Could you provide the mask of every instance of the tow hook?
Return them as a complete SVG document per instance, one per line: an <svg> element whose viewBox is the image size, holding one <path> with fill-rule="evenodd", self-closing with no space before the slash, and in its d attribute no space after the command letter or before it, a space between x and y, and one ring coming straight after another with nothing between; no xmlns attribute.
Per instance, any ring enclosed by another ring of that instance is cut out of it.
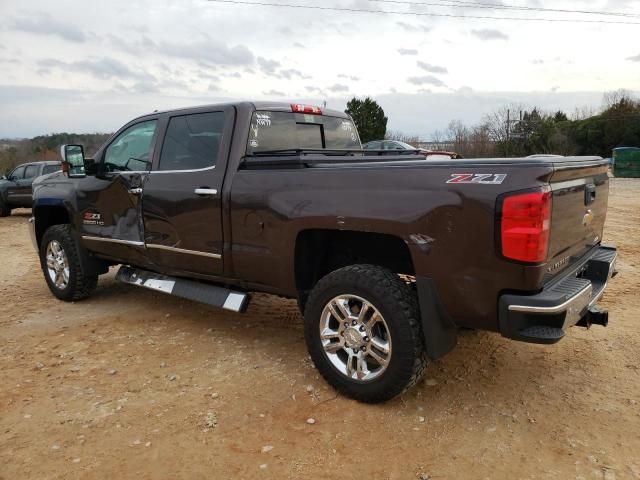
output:
<svg viewBox="0 0 640 480"><path fill-rule="evenodd" d="M579 321L577 325L582 327L589 328L593 325L600 325L606 327L608 324L608 311L604 310L601 310L596 306L589 308L585 316Z"/></svg>

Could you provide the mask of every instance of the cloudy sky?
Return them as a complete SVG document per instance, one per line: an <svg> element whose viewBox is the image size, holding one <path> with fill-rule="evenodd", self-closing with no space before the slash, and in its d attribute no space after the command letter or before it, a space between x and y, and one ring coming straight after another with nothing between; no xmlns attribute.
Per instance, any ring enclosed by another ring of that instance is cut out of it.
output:
<svg viewBox="0 0 640 480"><path fill-rule="evenodd" d="M623 88L640 93L640 0L415 0L411 2L355 0L248 0L244 3L197 0L113 0L102 2L75 0L0 0L0 137L23 137L62 131L111 132L134 116L160 109L238 99L297 100L342 109L352 96L371 96L381 104L389 117L389 128L428 138L455 118L471 124L491 110L512 102L571 112L577 107L600 107L603 92ZM345 11L277 7L245 4L253 2L350 9ZM545 9L617 13L609 16L551 11ZM588 20L591 24L550 21L559 19ZM397 13L366 13L352 10L384 10ZM472 17L512 17L508 20ZM545 20L520 21L516 18Z"/></svg>

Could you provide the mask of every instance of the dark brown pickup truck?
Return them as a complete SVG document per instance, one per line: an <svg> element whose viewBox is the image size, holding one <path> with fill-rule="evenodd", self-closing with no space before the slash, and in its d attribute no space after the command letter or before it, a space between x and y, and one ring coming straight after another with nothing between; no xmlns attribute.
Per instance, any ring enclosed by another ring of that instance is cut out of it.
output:
<svg viewBox="0 0 640 480"><path fill-rule="evenodd" d="M156 113L135 119L120 129L90 160L78 145L63 146L64 171L34 184L33 236L47 284L57 298L69 301L87 297L110 265L121 264L117 277L121 281L236 311L244 311L253 290L297 299L304 314L306 343L319 372L339 391L365 402L385 401L418 382L429 359L438 359L454 348L458 327L491 330L516 340L547 344L559 341L571 326L606 325L609 316L595 305L615 271L616 249L601 245L608 200L607 162L598 157L565 158L430 160L418 155L363 151L353 122L345 113L301 105L243 102Z"/></svg>

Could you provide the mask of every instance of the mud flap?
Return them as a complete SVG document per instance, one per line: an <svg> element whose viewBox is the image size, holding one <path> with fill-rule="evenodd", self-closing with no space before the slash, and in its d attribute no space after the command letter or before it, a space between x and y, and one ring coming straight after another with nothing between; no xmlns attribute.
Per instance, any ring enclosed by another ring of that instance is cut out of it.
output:
<svg viewBox="0 0 640 480"><path fill-rule="evenodd" d="M428 357L433 360L439 359L451 351L457 345L457 328L444 309L439 299L434 283L430 278L422 277L416 277L416 283L420 308L422 329L424 337L425 349Z"/></svg>
<svg viewBox="0 0 640 480"><path fill-rule="evenodd" d="M220 286L174 277L167 276L153 272L126 266L122 266L117 273L116 280L128 284L142 287L194 301L236 312L244 312L248 305L250 297L246 293L231 290Z"/></svg>

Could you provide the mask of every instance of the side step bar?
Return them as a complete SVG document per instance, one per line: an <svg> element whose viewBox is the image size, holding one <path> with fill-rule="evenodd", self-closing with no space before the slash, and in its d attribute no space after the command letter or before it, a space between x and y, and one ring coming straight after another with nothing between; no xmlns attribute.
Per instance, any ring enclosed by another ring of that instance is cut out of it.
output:
<svg viewBox="0 0 640 480"><path fill-rule="evenodd" d="M128 266L122 266L116 276L116 280L128 284L138 286L217 307L236 312L244 312L248 305L250 297L247 293L235 291L222 287L186 279L168 276Z"/></svg>

